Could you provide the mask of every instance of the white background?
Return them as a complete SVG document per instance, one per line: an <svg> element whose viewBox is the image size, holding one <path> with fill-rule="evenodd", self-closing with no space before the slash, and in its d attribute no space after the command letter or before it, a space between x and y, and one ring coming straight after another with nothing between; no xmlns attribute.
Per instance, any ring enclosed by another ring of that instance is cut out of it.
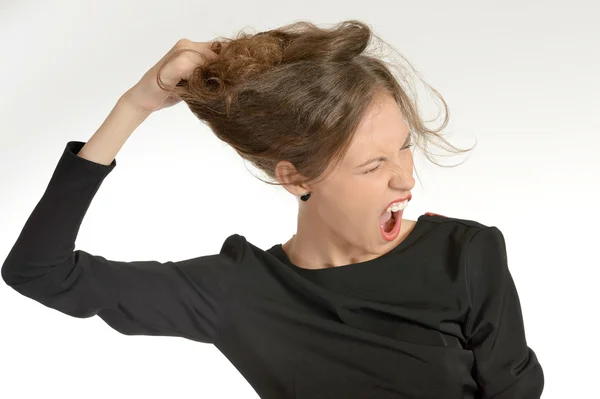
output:
<svg viewBox="0 0 600 399"><path fill-rule="evenodd" d="M427 162L417 149L415 161L419 178L404 217L413 220L426 211L497 226L505 235L510 269L520 296L528 344L536 353L545 373L544 399L591 397L596 393L600 351L598 343L599 268L600 82L600 7L594 1L348 1L254 2L150 1L5 1L0 1L0 115L0 261L5 259L29 215L41 197L68 140L87 141L105 119L119 97L181 37L204 42L220 36L230 37L243 28L258 32L303 19L325 26L348 19L360 19L410 60L428 82L442 94L449 105L452 119L445 136L462 149L478 143L464 165L444 169ZM151 115L130 138L117 156L118 165L103 183L85 217L77 241L77 248L115 260L180 260L218 252L226 236L237 232L262 249L288 240L296 230L296 200L283 189L268 186L251 175L256 172L200 123L183 103ZM100 318L76 319L41 305L2 284L0 288L0 398L257 398L255 391L215 347L175 337L124 336L109 328ZM464 156L439 161L451 165L464 161Z"/></svg>

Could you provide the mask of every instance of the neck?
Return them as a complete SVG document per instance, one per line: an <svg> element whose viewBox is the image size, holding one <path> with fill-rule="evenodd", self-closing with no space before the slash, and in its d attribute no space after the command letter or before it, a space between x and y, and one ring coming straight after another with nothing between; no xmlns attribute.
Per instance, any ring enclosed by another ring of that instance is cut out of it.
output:
<svg viewBox="0 0 600 399"><path fill-rule="evenodd" d="M382 255L379 253L373 253L346 240L324 223L318 215L310 215L308 210L301 208L298 214L298 225L296 234L282 246L291 262L300 267L311 269L331 268L370 260Z"/></svg>

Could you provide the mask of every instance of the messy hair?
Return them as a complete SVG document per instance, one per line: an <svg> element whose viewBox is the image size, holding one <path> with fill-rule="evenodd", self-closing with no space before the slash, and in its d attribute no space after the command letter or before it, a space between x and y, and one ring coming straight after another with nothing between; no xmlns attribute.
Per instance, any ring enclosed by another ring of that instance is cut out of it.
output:
<svg viewBox="0 0 600 399"><path fill-rule="evenodd" d="M212 50L219 55L198 66L189 77L172 87L165 85L158 72L158 83L161 88L176 93L187 105L194 115L207 124L218 138L230 146L242 157L267 175L271 180L261 180L270 184L281 184L276 177L276 165L283 160L288 161L296 168L289 177L297 184L324 179L344 156L361 121L378 93L385 92L391 94L401 109L414 143L423 150L430 161L441 167L427 152L427 143L438 138L452 151L459 153L470 151L458 149L439 134L447 125L449 118L448 107L441 95L421 78L424 84L441 100L446 114L441 126L436 129L428 128L418 111L416 94L408 78L415 69L401 56L409 67L395 77L391 69L402 64L392 64L366 51L373 38L386 43L373 33L366 23L356 20L347 20L326 29L305 21L296 22L279 28L253 34L240 31L233 39L221 38L212 42Z"/></svg>

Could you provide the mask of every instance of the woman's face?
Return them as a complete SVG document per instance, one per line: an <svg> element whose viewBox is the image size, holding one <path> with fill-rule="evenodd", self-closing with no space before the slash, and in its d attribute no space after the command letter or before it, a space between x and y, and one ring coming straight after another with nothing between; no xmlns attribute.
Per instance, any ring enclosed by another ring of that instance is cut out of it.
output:
<svg viewBox="0 0 600 399"><path fill-rule="evenodd" d="M353 246L363 248L367 251L377 253L391 241L395 240L398 235L386 236L382 231L380 220L382 215L391 202L408 197L415 183L413 176L413 159L409 144L411 144L408 126L405 122L400 108L391 95L385 94L378 97L360 125L348 151L343 159L333 172L325 179L310 187L312 204L306 204L304 215L312 219L310 223L323 223L324 230ZM399 221L402 217L402 211L396 215Z"/></svg>

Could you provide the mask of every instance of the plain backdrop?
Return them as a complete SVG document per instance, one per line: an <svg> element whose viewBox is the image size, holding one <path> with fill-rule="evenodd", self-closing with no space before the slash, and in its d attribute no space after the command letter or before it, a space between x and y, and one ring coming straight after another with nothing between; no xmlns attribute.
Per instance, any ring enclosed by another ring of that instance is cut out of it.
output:
<svg viewBox="0 0 600 399"><path fill-rule="evenodd" d="M544 399L591 397L595 394L598 366L599 249L600 101L600 5L592 1L549 2L545 1L304 1L299 2L252 1L211 2L193 1L1 1L0 12L0 135L0 258L3 262L46 187L68 140L88 141L122 95L182 37L205 42L220 36L230 37L242 29L255 33L304 19L326 27L347 19L360 19L409 60L448 103L452 117L445 136L462 149L478 143L470 155L447 158L442 150L432 146L442 164L460 166L446 169L429 163L417 148L414 153L418 177L405 218L414 220L427 211L499 227L505 236L510 269L519 293L529 346L535 351L545 371ZM84 218L75 247L115 260L180 260L218 252L225 238L237 232L262 249L287 241L295 231L297 202L285 189L268 186L253 176L259 174L193 116L184 103L151 115L133 134L117 156L118 165L102 184ZM44 306L0 284L0 398L258 398L248 383L215 347L176 337L125 336L109 328L100 318L76 319ZM434 118L440 109L434 103L426 116Z"/></svg>

